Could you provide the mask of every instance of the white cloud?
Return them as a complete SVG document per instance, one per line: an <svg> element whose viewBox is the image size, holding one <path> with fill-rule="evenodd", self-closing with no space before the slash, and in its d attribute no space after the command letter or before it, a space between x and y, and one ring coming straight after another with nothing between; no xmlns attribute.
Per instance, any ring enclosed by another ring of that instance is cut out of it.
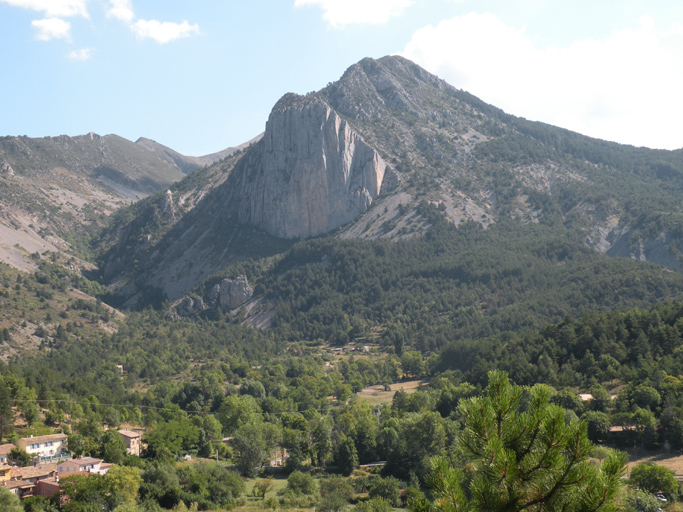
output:
<svg viewBox="0 0 683 512"><path fill-rule="evenodd" d="M67 17L80 16L88 18L87 5L87 0L0 0L0 3L5 3L17 7L36 11L43 12L45 16L50 18L59 17Z"/></svg>
<svg viewBox="0 0 683 512"><path fill-rule="evenodd" d="M75 50L70 52L67 56L69 59L79 61L86 61L92 56L94 52L93 48L86 47L79 50Z"/></svg>
<svg viewBox="0 0 683 512"><path fill-rule="evenodd" d="M155 20L139 20L130 26L136 36L142 39L147 38L153 39L160 44L164 44L179 38L189 37L191 35L200 33L198 24L190 25L186 20L181 23L166 22L162 22Z"/></svg>
<svg viewBox="0 0 683 512"><path fill-rule="evenodd" d="M350 24L378 24L385 23L390 17L401 15L405 9L413 4L415 0L295 0L295 7L314 6L320 7L324 12L323 17L332 27L337 28Z"/></svg>
<svg viewBox="0 0 683 512"><path fill-rule="evenodd" d="M49 18L45 19L32 21L31 24L36 30L35 39L42 41L48 41L54 39L63 39L70 40L70 23L58 18Z"/></svg>
<svg viewBox="0 0 683 512"><path fill-rule="evenodd" d="M135 16L134 12L132 8L132 0L110 0L111 7L107 11L107 16L113 18L120 20L127 23L131 23L134 20Z"/></svg>
<svg viewBox="0 0 683 512"><path fill-rule="evenodd" d="M525 29L508 27L494 15L472 13L423 28L415 32L402 54L451 83L512 114L557 125L595 137L636 145L673 149L683 147L683 137L678 120L683 117L683 103L679 99L683 84L683 68L679 64L683 59L683 24L673 24L665 30L658 30L651 17L642 17L636 27L613 31L607 38L577 41L566 47L540 47Z"/></svg>

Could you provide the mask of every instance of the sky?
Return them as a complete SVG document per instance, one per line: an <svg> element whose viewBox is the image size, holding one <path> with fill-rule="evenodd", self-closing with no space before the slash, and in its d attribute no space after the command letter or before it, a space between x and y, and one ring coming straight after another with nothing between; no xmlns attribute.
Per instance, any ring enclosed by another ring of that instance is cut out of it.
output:
<svg viewBox="0 0 683 512"><path fill-rule="evenodd" d="M339 79L346 68L366 57L378 58L393 54L403 55L452 84L513 115L561 126L593 137L639 146L668 149L683 148L683 99L683 2L620 0L299 0L0 0L0 135L46 136L114 133L131 140L145 136L191 157L208 154L245 142L262 132L273 104L287 92L306 94Z"/></svg>

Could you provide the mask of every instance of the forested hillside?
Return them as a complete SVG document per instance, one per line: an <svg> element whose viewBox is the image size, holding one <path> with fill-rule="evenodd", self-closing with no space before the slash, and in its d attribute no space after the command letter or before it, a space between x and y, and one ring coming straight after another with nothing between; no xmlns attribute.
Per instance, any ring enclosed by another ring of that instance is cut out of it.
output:
<svg viewBox="0 0 683 512"><path fill-rule="evenodd" d="M355 63L338 81L305 96L285 95L273 110L263 138L211 164L118 211L78 209L90 222L79 237L72 233L72 258L39 249L28 254L30 273L0 265L0 438L8 441L60 431L68 435L68 451L114 463L113 476L67 480L65 511L212 510L246 505L246 477L254 500L271 495L255 508L317 508L319 512L341 512L352 500L359 512L386 512L402 503L414 512L486 509L481 500L500 499L498 510L549 509L657 512L658 497L620 494L625 457L591 443L642 449L683 449L683 233L683 153L621 146L513 117L455 88L398 56ZM127 454L116 430L123 424L142 433L141 456ZM592 484L584 493L556 493L554 485L572 487L585 478ZM37 499L31 512L51 512L58 502ZM269 476L282 470L289 476L275 494ZM12 449L11 463L30 464L30 455ZM656 487L674 501L680 492L675 485ZM149 140L142 143L174 160L173 155ZM651 499L647 509L632 500ZM633 487L647 488L633 476Z"/></svg>

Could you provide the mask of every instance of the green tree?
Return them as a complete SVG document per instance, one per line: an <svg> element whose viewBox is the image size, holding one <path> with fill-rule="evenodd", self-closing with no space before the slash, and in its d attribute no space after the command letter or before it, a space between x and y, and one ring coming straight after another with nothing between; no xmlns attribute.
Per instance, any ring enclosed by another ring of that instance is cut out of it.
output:
<svg viewBox="0 0 683 512"><path fill-rule="evenodd" d="M27 452L17 447L13 447L8 455L8 462L14 465L21 467L25 467L31 464L31 456Z"/></svg>
<svg viewBox="0 0 683 512"><path fill-rule="evenodd" d="M240 473L245 476L254 476L264 463L268 455L266 441L261 424L257 423L249 423L241 426L235 433L232 442L236 453L235 464Z"/></svg>
<svg viewBox="0 0 683 512"><path fill-rule="evenodd" d="M588 411L582 415L581 420L586 423L588 436L591 441L596 443L600 441L606 440L611 424L609 416L606 413L597 411Z"/></svg>
<svg viewBox="0 0 683 512"><path fill-rule="evenodd" d="M316 512L342 512L348 508L348 502L353 493L353 489L347 479L340 476L333 476L320 481L320 492L321 498L316 508Z"/></svg>
<svg viewBox="0 0 683 512"><path fill-rule="evenodd" d="M632 394L632 399L637 407L646 408L653 412L655 412L659 406L661 401L661 396L655 388L647 384L643 383L634 388Z"/></svg>
<svg viewBox="0 0 683 512"><path fill-rule="evenodd" d="M669 426L669 439L674 449L679 449L683 448L683 420L679 417L674 417Z"/></svg>
<svg viewBox="0 0 683 512"><path fill-rule="evenodd" d="M611 399L610 395L607 391L603 386L599 384L595 384L591 389L592 400L590 402L590 406L591 410L606 413L608 412L611 405Z"/></svg>
<svg viewBox="0 0 683 512"><path fill-rule="evenodd" d="M32 402L25 402L20 405L21 414L24 419L29 426L33 426L40 418L40 411L36 403Z"/></svg>
<svg viewBox="0 0 683 512"><path fill-rule="evenodd" d="M358 464L358 456L354 442L351 437L345 437L340 443L338 447L337 458L337 463L342 474L347 476L351 474Z"/></svg>
<svg viewBox="0 0 683 512"><path fill-rule="evenodd" d="M433 470L428 479L435 492L435 508L444 512L465 511L505 511L509 512L550 510L577 511L617 510L614 500L620 488L625 462L625 455L614 452L600 465L592 464L588 459L593 445L587 438L585 423L575 421L566 425L563 408L549 403L550 391L546 385L537 385L530 389L524 407L520 407L524 391L521 387L512 385L504 372L494 371L489 373L488 386L481 396L461 401L459 408L465 427L457 440L468 463L464 470L452 468L445 457L433 458Z"/></svg>
<svg viewBox="0 0 683 512"><path fill-rule="evenodd" d="M392 504L384 498L379 497L375 497L365 501L358 503L354 509L355 512L392 512Z"/></svg>
<svg viewBox="0 0 683 512"><path fill-rule="evenodd" d="M111 429L104 433L102 441L102 456L106 463L120 464L126 456L126 447L122 437L116 430Z"/></svg>
<svg viewBox="0 0 683 512"><path fill-rule="evenodd" d="M552 397L550 402L560 406L565 409L574 411L578 415L582 414L585 406L580 397L573 391L566 389L559 392Z"/></svg>
<svg viewBox="0 0 683 512"><path fill-rule="evenodd" d="M139 469L135 468L127 467L114 464L106 474L104 480L104 485L112 495L118 496L125 503L130 504L134 504L137 499L139 490L142 480Z"/></svg>
<svg viewBox="0 0 683 512"><path fill-rule="evenodd" d="M0 378L0 441L10 432L14 423L14 415L12 409L11 397L9 390L5 384L4 379L1 375Z"/></svg>
<svg viewBox="0 0 683 512"><path fill-rule="evenodd" d="M24 512L59 512L59 507L52 499L40 496L34 496L23 499L21 503L23 507Z"/></svg>
<svg viewBox="0 0 683 512"><path fill-rule="evenodd" d="M24 512L24 509L18 497L7 489L3 487L0 487L0 509L4 512Z"/></svg>
<svg viewBox="0 0 683 512"><path fill-rule="evenodd" d="M376 477L372 481L369 488L369 497L371 498L378 497L384 499L392 506L398 506L400 499L400 487L398 479L391 477L384 478L380 477Z"/></svg>
<svg viewBox="0 0 683 512"><path fill-rule="evenodd" d="M311 440L312 444L311 448L312 456L312 460L315 465L322 467L329 461L332 451L332 442L331 438L332 422L330 418L326 416L317 418L312 422L311 429Z"/></svg>
<svg viewBox="0 0 683 512"><path fill-rule="evenodd" d="M255 399L250 395L231 395L224 399L218 411L217 419L222 423L224 433L231 435L244 424L251 423L258 420L261 411Z"/></svg>
<svg viewBox="0 0 683 512"><path fill-rule="evenodd" d="M653 494L640 490L636 490L625 499L625 512L657 512L661 510L661 504Z"/></svg>
<svg viewBox="0 0 683 512"><path fill-rule="evenodd" d="M308 473L304 473L300 471L293 471L287 479L287 484L286 489L297 495L311 495L315 493L317 489L317 484L313 476Z"/></svg>
<svg viewBox="0 0 683 512"><path fill-rule="evenodd" d="M252 495L255 497L259 497L263 500L265 497L266 493L274 487L273 477L271 476L266 478L255 481L252 491Z"/></svg>
<svg viewBox="0 0 683 512"><path fill-rule="evenodd" d="M674 475L674 472L662 466L659 466L651 462L647 462L638 465L631 470L630 480L631 484L639 488L654 494L661 491L670 498L677 496L679 485Z"/></svg>
<svg viewBox="0 0 683 512"><path fill-rule="evenodd" d="M417 351L407 351L401 357L401 365L405 374L408 376L417 378L421 377L425 370L425 365L422 354Z"/></svg>
<svg viewBox="0 0 683 512"><path fill-rule="evenodd" d="M649 409L637 408L631 417L631 421L637 432L639 441L646 447L650 447L656 444L658 440L658 436L656 428L656 420L653 413Z"/></svg>

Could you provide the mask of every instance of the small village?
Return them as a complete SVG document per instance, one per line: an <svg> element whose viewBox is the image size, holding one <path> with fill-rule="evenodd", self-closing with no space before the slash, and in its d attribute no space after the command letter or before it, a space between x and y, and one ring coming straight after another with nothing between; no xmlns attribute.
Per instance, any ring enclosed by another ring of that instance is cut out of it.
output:
<svg viewBox="0 0 683 512"><path fill-rule="evenodd" d="M64 432L18 439L16 445L11 443L0 445L0 485L23 500L33 496L50 498L60 493L60 478L73 475L106 474L113 465L101 459L90 457L73 458L67 447L68 437ZM141 441L141 432L121 428L118 432L126 447L126 453L140 457ZM11 451L18 448L30 456L31 464L24 467L9 464Z"/></svg>

